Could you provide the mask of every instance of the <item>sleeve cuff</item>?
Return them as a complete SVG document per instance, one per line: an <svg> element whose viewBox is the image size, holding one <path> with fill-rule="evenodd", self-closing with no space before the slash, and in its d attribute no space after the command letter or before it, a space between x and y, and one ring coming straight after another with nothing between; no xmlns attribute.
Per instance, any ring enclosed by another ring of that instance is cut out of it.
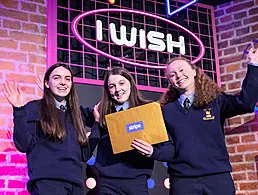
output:
<svg viewBox="0 0 258 195"><path fill-rule="evenodd" d="M20 106L22 107L13 107L13 116L15 117L26 116L26 110L25 106Z"/></svg>
<svg viewBox="0 0 258 195"><path fill-rule="evenodd" d="M151 156L149 157L152 159L157 160L158 152L158 148L157 148L153 146L153 152Z"/></svg>

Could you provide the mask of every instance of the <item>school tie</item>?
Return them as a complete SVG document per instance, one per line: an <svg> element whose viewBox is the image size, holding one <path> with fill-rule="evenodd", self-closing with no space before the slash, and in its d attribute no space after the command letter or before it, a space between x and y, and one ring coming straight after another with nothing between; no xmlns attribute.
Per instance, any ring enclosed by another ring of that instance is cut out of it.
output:
<svg viewBox="0 0 258 195"><path fill-rule="evenodd" d="M190 100L187 98L185 98L183 105L185 109L188 109L190 106Z"/></svg>
<svg viewBox="0 0 258 195"><path fill-rule="evenodd" d="M59 109L63 112L65 112L65 110L66 110L64 105L60 105Z"/></svg>

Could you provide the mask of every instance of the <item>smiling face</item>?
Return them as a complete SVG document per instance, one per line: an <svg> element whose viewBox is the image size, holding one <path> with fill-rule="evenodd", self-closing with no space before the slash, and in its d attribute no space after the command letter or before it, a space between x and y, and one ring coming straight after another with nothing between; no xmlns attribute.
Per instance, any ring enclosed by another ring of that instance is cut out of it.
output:
<svg viewBox="0 0 258 195"><path fill-rule="evenodd" d="M48 87L54 95L57 100L61 102L64 100L66 96L70 93L72 85L72 77L71 72L67 69L63 67L60 66L60 67L55 68L51 73L48 81L45 81L45 85L47 89Z"/></svg>
<svg viewBox="0 0 258 195"><path fill-rule="evenodd" d="M183 60L175 60L168 65L167 70L167 76L170 83L182 93L188 95L194 92L195 90L195 80L196 72L187 61Z"/></svg>
<svg viewBox="0 0 258 195"><path fill-rule="evenodd" d="M129 81L124 77L120 75L110 75L108 79L108 89L111 96L118 104L122 104L126 102L129 99L131 91L131 85Z"/></svg>

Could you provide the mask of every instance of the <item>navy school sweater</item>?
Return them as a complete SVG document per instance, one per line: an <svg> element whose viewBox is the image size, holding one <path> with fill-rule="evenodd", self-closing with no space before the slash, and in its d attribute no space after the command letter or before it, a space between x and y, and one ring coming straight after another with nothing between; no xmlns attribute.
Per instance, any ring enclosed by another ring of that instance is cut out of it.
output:
<svg viewBox="0 0 258 195"><path fill-rule="evenodd" d="M141 175L146 175L148 179L151 175L154 163L154 160L146 157L141 154L135 150L133 150L117 154L113 154L110 138L106 129L102 128L99 124L98 128L97 125L93 127L92 131L99 131L101 134L101 136L98 143L98 147L96 161L95 166L98 171L100 176L116 178L121 178L132 179L137 177Z"/></svg>
<svg viewBox="0 0 258 195"><path fill-rule="evenodd" d="M28 183L29 192L34 181L42 179L56 179L70 182L81 186L83 181L82 172L82 161L87 161L92 155L96 142L96 138L99 138L98 131L92 131L91 135L90 135L88 144L85 148L80 146L77 140L77 133L70 116L61 111L59 112L61 121L66 129L66 138L62 141L52 141L42 132L40 125L40 108L41 100L36 100L31 102L20 108L14 108L14 130L13 137L16 148L21 152L26 153L28 166L28 174L30 179ZM95 120L91 116L92 111L86 107L86 109L80 108L82 110L89 120L83 122L91 127Z"/></svg>
<svg viewBox="0 0 258 195"><path fill-rule="evenodd" d="M224 129L224 121L228 118L241 114L250 113L254 111L254 107L258 99L258 67L249 65L248 68L246 78L244 79L241 92L237 95L232 95L222 94L217 96L217 98L203 109L199 109L191 107L189 110L185 110L177 100L162 107L163 115L167 129L172 138L175 149L175 153L170 152L171 147L167 149L165 148L161 149L154 148L153 158L165 161L168 160L168 173L173 176L186 177L191 177L202 176L227 172L231 172L231 167L225 142Z"/></svg>
<svg viewBox="0 0 258 195"><path fill-rule="evenodd" d="M152 172L154 164L154 159L144 156L134 149L134 150L127 151L122 153L114 154L113 153L112 147L109 135L107 129L103 128L99 125L99 126L95 125L91 131L98 131L101 136L99 138L97 154L95 166L98 171L100 176L116 178L132 179L145 174L147 178L151 177ZM164 147L169 151L173 150L175 148L171 147L170 141L162 143L162 145L156 144L156 147L160 149Z"/></svg>

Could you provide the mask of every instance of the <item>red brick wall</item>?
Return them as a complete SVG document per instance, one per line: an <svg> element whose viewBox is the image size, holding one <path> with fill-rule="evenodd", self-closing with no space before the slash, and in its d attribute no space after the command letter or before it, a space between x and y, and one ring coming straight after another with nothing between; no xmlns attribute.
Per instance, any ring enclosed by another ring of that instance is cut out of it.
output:
<svg viewBox="0 0 258 195"><path fill-rule="evenodd" d="M241 60L244 48L254 39L258 39L258 0L237 0L218 6L215 11L219 53L219 57L221 76L222 86L228 93L234 93L239 91L244 77L246 73L247 59ZM233 169L233 173L232 173L238 195L257 195L258 193L258 143L258 115L252 114L234 117L226 122L226 140Z"/></svg>
<svg viewBox="0 0 258 195"><path fill-rule="evenodd" d="M38 98L42 95L36 84L36 76L40 73L44 72L46 67L46 4L45 0L0 0L0 89L5 80L16 80L21 86L25 94L26 102ZM12 139L12 130L13 126L12 119L12 109L1 91L0 96L0 194L16 195L29 194L26 190L27 175L26 160L25 155L16 151Z"/></svg>

